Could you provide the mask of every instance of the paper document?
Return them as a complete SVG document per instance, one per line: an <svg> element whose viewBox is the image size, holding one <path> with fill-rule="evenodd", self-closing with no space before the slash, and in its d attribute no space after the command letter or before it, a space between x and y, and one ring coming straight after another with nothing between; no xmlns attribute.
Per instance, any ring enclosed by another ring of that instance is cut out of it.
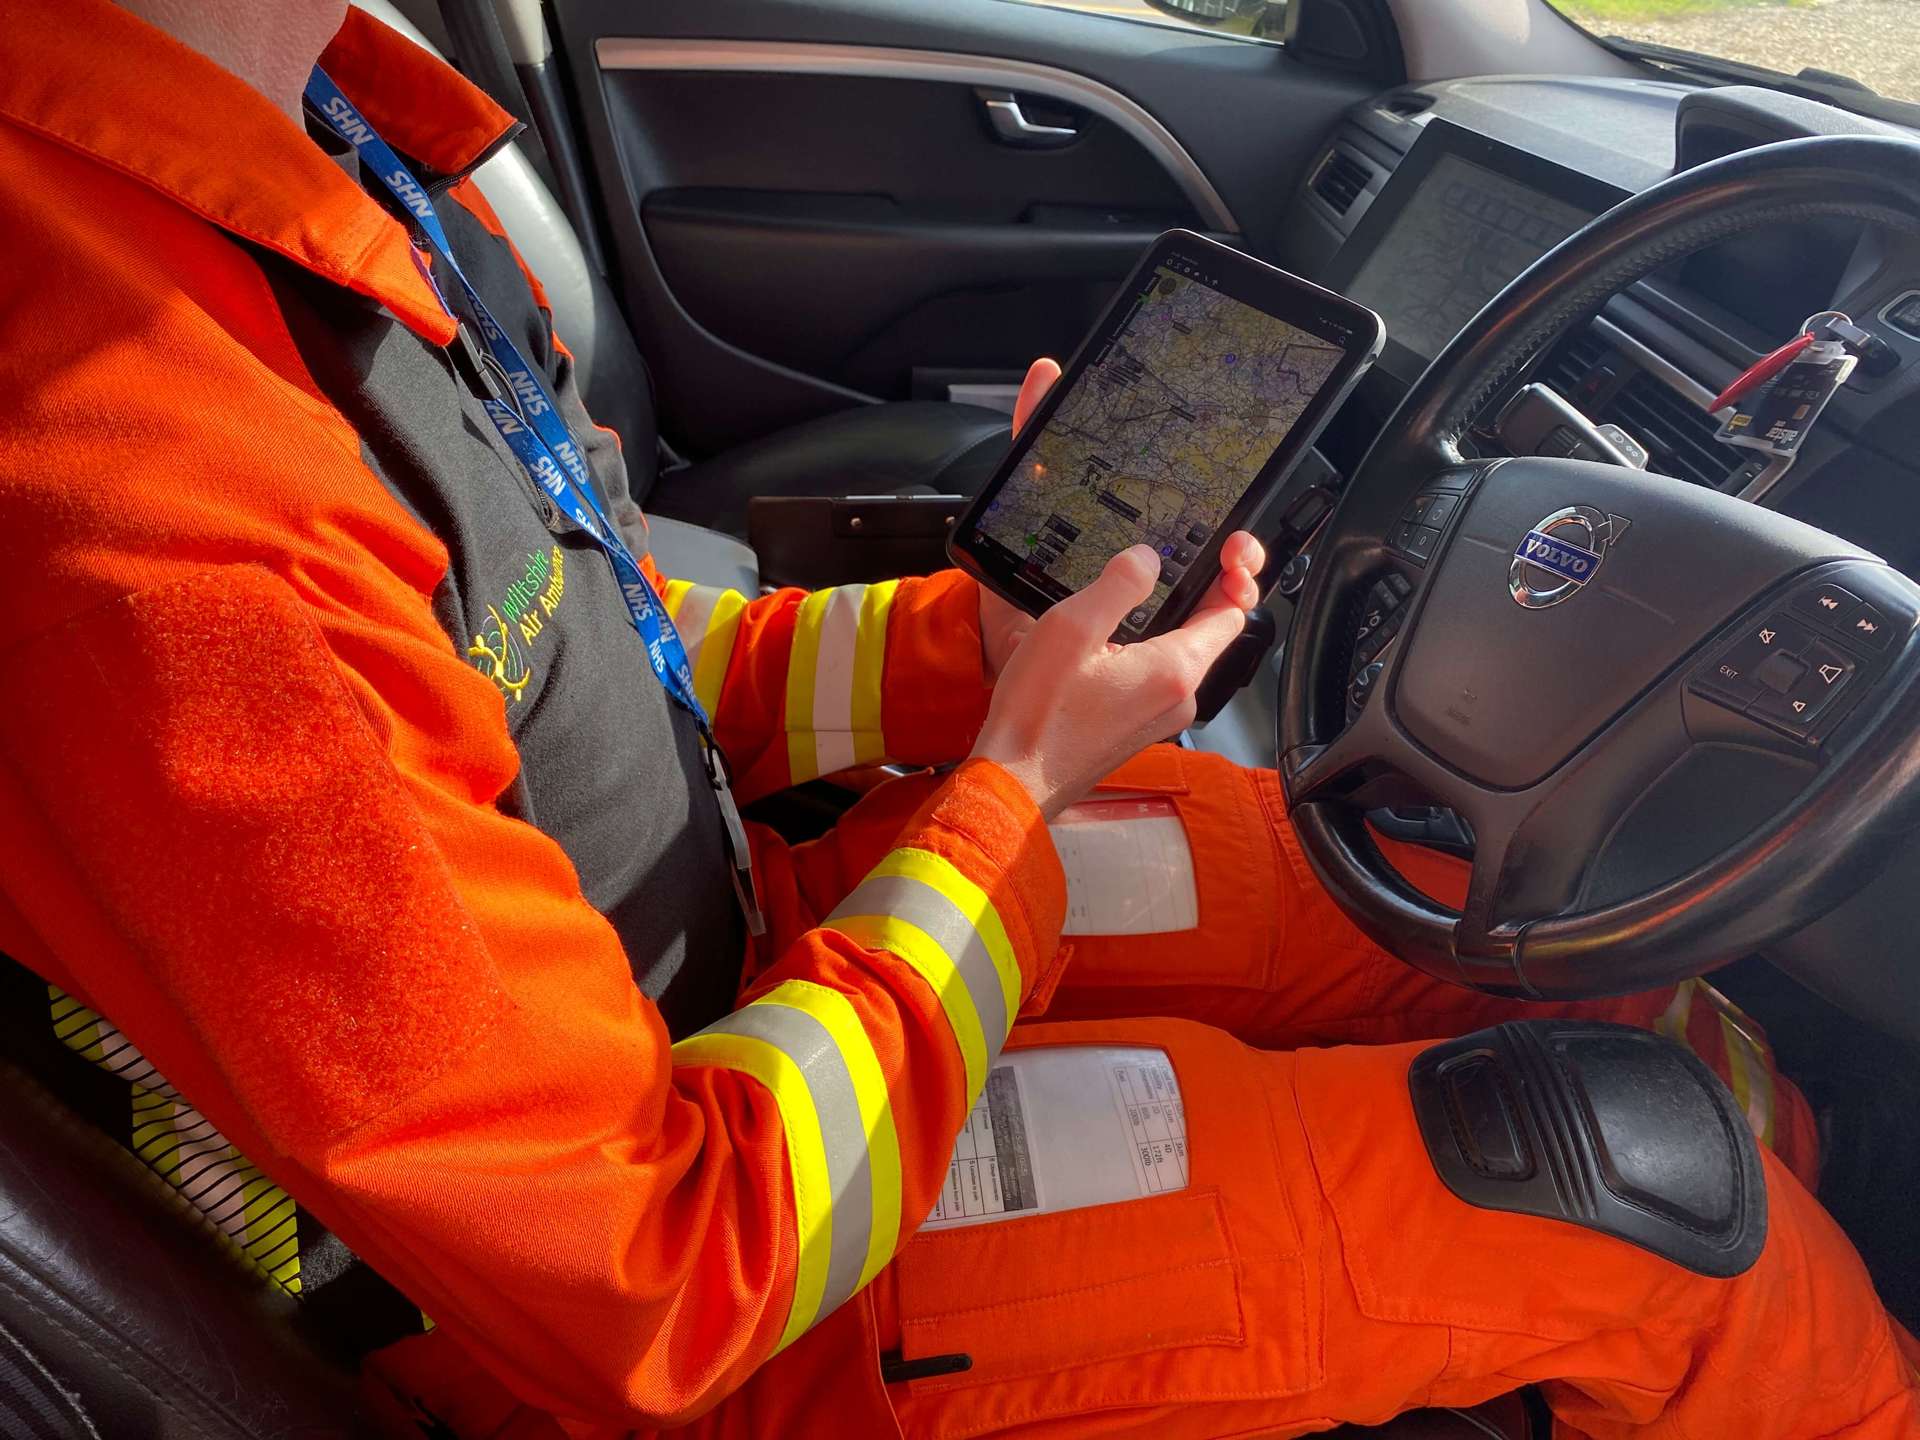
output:
<svg viewBox="0 0 1920 1440"><path fill-rule="evenodd" d="M946 1179L924 1228L975 1224L1138 1199L1182 1189L1189 1183L1189 1146L1179 1080L1165 1051L1150 1046L1050 1046L1009 1052L999 1059L957 1142Z"/></svg>
<svg viewBox="0 0 1920 1440"><path fill-rule="evenodd" d="M1067 878L1068 906L1063 935L1138 935L1192 930L1198 926L1197 890L1190 844L1176 806L1170 799L1150 796L1097 797L1066 808L1049 828Z"/></svg>

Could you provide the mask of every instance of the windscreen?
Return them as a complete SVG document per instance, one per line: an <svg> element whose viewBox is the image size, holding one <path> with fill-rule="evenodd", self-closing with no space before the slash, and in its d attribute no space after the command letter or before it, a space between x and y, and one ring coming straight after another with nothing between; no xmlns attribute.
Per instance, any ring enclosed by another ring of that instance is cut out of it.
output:
<svg viewBox="0 0 1920 1440"><path fill-rule="evenodd" d="M1342 361L1343 349L1184 275L1176 262L1153 271L1122 325L1111 335L980 517L978 532L1020 564L1022 577L1057 600L1090 584L1112 556L1137 543L1150 544L1161 557L1161 574L1150 599L1128 617L1125 629L1144 630Z"/></svg>
<svg viewBox="0 0 1920 1440"><path fill-rule="evenodd" d="M1753 0L1548 0L1559 13L1598 36L1670 48L1680 52L1756 66L1800 79L1810 67L1815 82L1839 76L1896 100L1920 101L1920 37L1911 0L1785 0L1781 3L1757 3ZM1844 97L1847 89L1835 86L1837 96Z"/></svg>
<svg viewBox="0 0 1920 1440"><path fill-rule="evenodd" d="M1539 257L1589 221L1591 214L1449 153L1439 158L1347 288L1348 296L1382 314L1390 336L1424 359L1432 359L1491 298Z"/></svg>

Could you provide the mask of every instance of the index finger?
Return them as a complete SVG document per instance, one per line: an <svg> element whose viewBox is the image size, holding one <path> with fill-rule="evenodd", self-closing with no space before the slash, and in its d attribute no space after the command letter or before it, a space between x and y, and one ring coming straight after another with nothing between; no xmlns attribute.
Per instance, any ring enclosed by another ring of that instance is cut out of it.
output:
<svg viewBox="0 0 1920 1440"><path fill-rule="evenodd" d="M1199 609L1176 629L1137 643L1140 648L1152 651L1157 659L1175 666L1190 685L1197 685L1231 642L1240 634L1245 625L1245 612L1229 603Z"/></svg>

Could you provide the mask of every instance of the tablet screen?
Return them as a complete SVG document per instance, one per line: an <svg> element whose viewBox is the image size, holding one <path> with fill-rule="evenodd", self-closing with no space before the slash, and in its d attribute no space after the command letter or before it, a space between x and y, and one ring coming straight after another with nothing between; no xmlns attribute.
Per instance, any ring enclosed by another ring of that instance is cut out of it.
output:
<svg viewBox="0 0 1920 1440"><path fill-rule="evenodd" d="M1126 318L1112 333L976 521L978 533L1017 564L1021 578L1057 600L1088 585L1117 552L1144 541L1159 553L1162 567L1153 594L1125 623L1135 632L1147 626L1347 355L1343 348L1206 285L1177 261L1151 270Z"/></svg>

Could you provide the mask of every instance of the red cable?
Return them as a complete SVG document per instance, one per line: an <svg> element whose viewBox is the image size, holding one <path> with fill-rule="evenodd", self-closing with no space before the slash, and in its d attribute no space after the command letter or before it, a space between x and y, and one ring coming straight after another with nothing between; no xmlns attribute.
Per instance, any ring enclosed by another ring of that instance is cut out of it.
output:
<svg viewBox="0 0 1920 1440"><path fill-rule="evenodd" d="M1735 404L1748 393L1774 377L1815 340L1811 332L1802 332L1750 367L1730 383L1707 407L1712 414Z"/></svg>

